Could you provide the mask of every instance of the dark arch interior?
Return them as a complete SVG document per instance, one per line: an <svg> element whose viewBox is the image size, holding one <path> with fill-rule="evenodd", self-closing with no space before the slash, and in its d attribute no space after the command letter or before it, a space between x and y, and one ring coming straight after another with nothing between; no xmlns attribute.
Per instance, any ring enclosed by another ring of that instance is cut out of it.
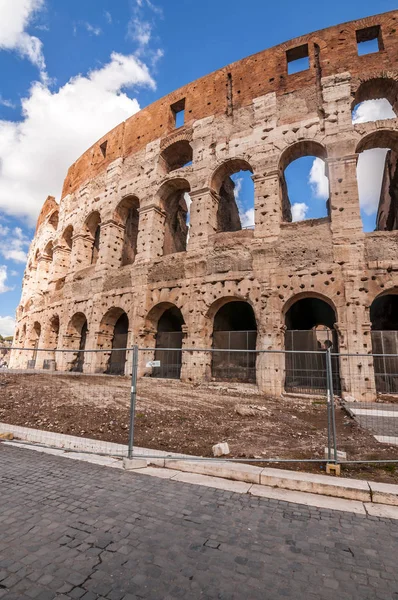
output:
<svg viewBox="0 0 398 600"><path fill-rule="evenodd" d="M242 301L231 301L220 308L214 317L213 336L213 347L216 351L212 353L212 374L216 379L246 382L256 382L255 368L256 364L256 352L248 352L256 349L257 333L256 321L253 309L249 303ZM238 352L230 352L230 350L241 350Z"/></svg>
<svg viewBox="0 0 398 600"><path fill-rule="evenodd" d="M123 312L117 320L114 327L112 342L112 349L109 360L107 371L107 373L118 375L124 375L126 359L126 350L128 338L128 334L129 322L127 314Z"/></svg>
<svg viewBox="0 0 398 600"><path fill-rule="evenodd" d="M184 321L180 310L176 307L172 307L165 310L158 322L158 333L165 332L181 332Z"/></svg>
<svg viewBox="0 0 398 600"><path fill-rule="evenodd" d="M372 330L377 331L398 331L398 295L391 294L393 295L386 295L375 299L370 308L370 317Z"/></svg>
<svg viewBox="0 0 398 600"><path fill-rule="evenodd" d="M191 164L193 159L193 151L190 143L186 140L181 140L172 144L162 152L161 157L164 169L167 173Z"/></svg>
<svg viewBox="0 0 398 600"><path fill-rule="evenodd" d="M397 358L398 350L398 295L394 294L390 294L376 298L373 302L370 308L371 332L372 351L374 355L374 363L375 383L377 392L384 393L398 393L398 362Z"/></svg>
<svg viewBox="0 0 398 600"><path fill-rule="evenodd" d="M290 392L305 393L319 393L324 394L327 387L326 362L326 349L330 348L333 353L338 352L338 338L334 325L336 321L336 315L334 309L326 302L317 298L304 298L295 302L288 310L285 317L286 330L285 335L285 389ZM338 393L340 389L340 380L338 356L331 354L333 390Z"/></svg>
<svg viewBox="0 0 398 600"><path fill-rule="evenodd" d="M332 329L336 320L335 310L326 302L317 298L304 298L294 303L286 313L285 323L288 330L310 330L317 326L322 325Z"/></svg>
<svg viewBox="0 0 398 600"><path fill-rule="evenodd" d="M82 324L80 330L79 351L71 367L71 371L76 372L83 372L83 368L85 359L85 351L84 353L87 338L88 328L87 320L85 319Z"/></svg>
<svg viewBox="0 0 398 600"><path fill-rule="evenodd" d="M251 305L243 301L238 301L234 302L229 302L219 309L214 318L214 331L254 331L257 329L255 315Z"/></svg>
<svg viewBox="0 0 398 600"><path fill-rule="evenodd" d="M178 379L180 378L182 359L182 352L181 352L183 336L182 326L184 325L184 320L180 310L175 305L165 310L159 319L157 327L156 342L155 360L160 361L160 367L153 367L152 376L156 377Z"/></svg>
<svg viewBox="0 0 398 600"><path fill-rule="evenodd" d="M164 204L164 209L166 213L164 242L163 247L163 254L166 255L186 251L187 245L188 225L187 221L188 213L188 207L185 199L185 195L190 189L185 188L174 191L170 194Z"/></svg>

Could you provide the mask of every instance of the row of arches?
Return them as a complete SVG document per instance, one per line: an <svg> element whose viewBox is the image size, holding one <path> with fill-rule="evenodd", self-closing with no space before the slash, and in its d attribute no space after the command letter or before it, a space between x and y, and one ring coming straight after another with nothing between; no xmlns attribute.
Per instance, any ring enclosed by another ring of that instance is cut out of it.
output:
<svg viewBox="0 0 398 600"><path fill-rule="evenodd" d="M357 150L360 154L386 148L386 164L382 168L384 175L380 199L369 201L377 213L377 230L392 230L398 228L398 131L378 130L366 136L359 144ZM188 180L178 177L164 183L157 194L163 219L163 240L160 254L166 255L186 251L189 238L191 203L190 194L191 188ZM254 205L254 186L251 176L253 169L248 160L234 159L225 162L215 172L212 183L218 200L215 229L218 233L237 231L245 227L242 223L254 223L254 211L239 209L236 190L242 186L242 174L250 175ZM66 227L57 243L61 250L62 261L57 265L58 271L54 280L69 272L74 241L78 235L84 242L79 245L76 263L80 268L97 263L101 252L103 227L110 224L103 222L99 211L93 211L86 219L80 232L76 232L71 225ZM284 151L280 161L279 174L282 219L286 222L305 219L305 204L294 202L289 196L286 173L294 162L305 157L322 161L324 171L328 157L326 148L317 141L305 140L294 144ZM136 196L128 196L121 201L114 212L112 222L117 231L116 240L118 247L120 267L131 264L136 260L140 230L140 203ZM54 257L54 242L49 240L42 252L37 249L33 259L29 264L28 273L37 268L40 281L50 278L52 261ZM326 172L324 176L326 183L320 184L327 199L324 203L325 211L318 211L317 217L330 217L329 184ZM109 247L109 239L104 246Z"/></svg>
<svg viewBox="0 0 398 600"><path fill-rule="evenodd" d="M332 356L333 385L336 392L341 390L339 358L339 339L336 327L337 315L333 304L327 297L307 296L290 300L284 311L285 335L284 342L285 354L285 390L293 392L323 392L326 385L326 354L318 352L330 348L336 356ZM209 372L214 379L256 383L258 355L255 351L262 347L258 337L258 325L253 308L249 302L229 297L217 301L215 308L209 312L208 317L211 321L211 353L207 352ZM398 289L396 293L383 294L375 299L370 308L372 350L374 354L374 368L377 391L398 392L398 359L387 358L388 354L398 354ZM177 379L181 376L187 328L182 311L176 305L164 302L151 309L146 318L147 325L153 334L153 358L157 362L149 374L154 377ZM62 368L76 373L86 371L87 342L89 330L87 318L83 312L78 312L70 319L61 344L58 338L60 329L59 317L54 314L46 331L45 344L42 335L42 324L35 322L26 338L26 325L20 335L16 332L16 342L34 350L29 367L39 361L38 347L54 348L53 361L56 349L72 350ZM96 372L118 375L127 374L127 349L131 343L129 318L123 309L114 307L106 312L101 321L96 339L96 349L102 351L96 363ZM152 345L146 338L147 350ZM47 354L44 360L51 361ZM47 368L42 362L39 367Z"/></svg>

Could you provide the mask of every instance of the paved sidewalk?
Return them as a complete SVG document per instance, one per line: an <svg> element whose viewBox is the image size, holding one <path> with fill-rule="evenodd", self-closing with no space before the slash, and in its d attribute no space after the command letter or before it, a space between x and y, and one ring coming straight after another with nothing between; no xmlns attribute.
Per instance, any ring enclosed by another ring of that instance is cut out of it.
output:
<svg viewBox="0 0 398 600"><path fill-rule="evenodd" d="M42 600L81 598L85 600L129 600L144 598L160 600L184 598L277 600L281 598L349 600L398 598L398 572L396 568L396 551L398 540L398 521L320 509L131 473L0 444L0 598L24 600L35 598Z"/></svg>

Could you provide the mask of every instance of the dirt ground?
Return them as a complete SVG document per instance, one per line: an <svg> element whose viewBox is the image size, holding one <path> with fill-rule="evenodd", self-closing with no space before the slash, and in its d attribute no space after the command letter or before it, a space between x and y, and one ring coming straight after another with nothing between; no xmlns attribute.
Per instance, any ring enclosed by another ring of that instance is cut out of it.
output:
<svg viewBox="0 0 398 600"><path fill-rule="evenodd" d="M263 396L253 384L211 383L196 385L165 379L141 378L138 383L135 429L135 445L162 450L207 456L212 456L212 445L227 440L231 451L230 456L239 458L292 459L324 458L324 449L327 445L327 408L325 399L289 397L275 399ZM114 442L127 443L128 433L130 394L130 379L108 376L91 376L74 374L0 373L0 421L7 423ZM338 449L346 451L349 460L398 459L398 447L379 443L368 431L360 427L336 401L336 422ZM398 465L364 466L344 466L344 475L398 483ZM320 472L324 471L324 465L302 462L275 465L283 468Z"/></svg>

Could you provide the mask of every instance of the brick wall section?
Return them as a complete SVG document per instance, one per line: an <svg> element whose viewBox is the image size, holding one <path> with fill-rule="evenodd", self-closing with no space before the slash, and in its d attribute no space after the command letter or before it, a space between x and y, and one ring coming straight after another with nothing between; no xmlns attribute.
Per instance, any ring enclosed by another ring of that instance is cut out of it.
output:
<svg viewBox="0 0 398 600"><path fill-rule="evenodd" d="M144 148L147 144L172 132L173 126L169 107L182 98L186 98L186 126L191 125L195 121L213 115L220 115L227 112L228 72L232 78L232 98L233 110L250 105L253 99L274 91L278 97L293 93L305 102L307 113L317 113L316 84L315 43L320 47L320 68L324 77L348 71L354 76L362 76L363 72L386 70L398 60L398 46L396 32L398 25L398 10L384 14L346 23L312 33L289 41L231 64L189 84L175 91L140 111L108 133L82 155L70 168L63 187L63 196L73 192L85 181L99 174L117 157L126 157ZM376 55L357 56L356 31L374 25L381 25L384 46L384 50ZM287 76L286 51L304 44L309 44L310 70ZM288 123L297 118L297 114L292 114L288 100L278 119L281 124ZM98 147L104 140L108 141L106 158L102 158Z"/></svg>

